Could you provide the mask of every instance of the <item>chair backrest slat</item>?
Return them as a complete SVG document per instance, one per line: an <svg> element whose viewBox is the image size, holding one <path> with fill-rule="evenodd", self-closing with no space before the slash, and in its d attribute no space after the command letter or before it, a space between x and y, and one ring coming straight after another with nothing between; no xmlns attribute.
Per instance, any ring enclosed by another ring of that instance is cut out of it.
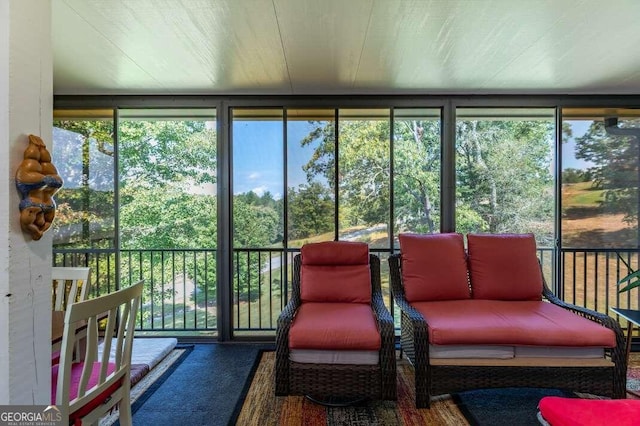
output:
<svg viewBox="0 0 640 426"><path fill-rule="evenodd" d="M53 294L54 298L53 310L65 310L67 305L74 302L86 300L89 294L89 282L90 268L86 267L52 267ZM67 293L67 283L70 283L70 286Z"/></svg>
<svg viewBox="0 0 640 426"><path fill-rule="evenodd" d="M96 360L96 353L91 349L98 346L98 323L97 318L92 316L88 318L86 340L86 349L83 368L78 390L78 396L85 396L87 388L93 369L93 365Z"/></svg>

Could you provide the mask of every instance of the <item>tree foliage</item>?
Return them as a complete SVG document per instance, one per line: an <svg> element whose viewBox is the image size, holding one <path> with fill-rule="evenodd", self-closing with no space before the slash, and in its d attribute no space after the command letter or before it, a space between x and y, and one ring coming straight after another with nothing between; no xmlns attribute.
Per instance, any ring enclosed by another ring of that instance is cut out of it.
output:
<svg viewBox="0 0 640 426"><path fill-rule="evenodd" d="M635 223L638 218L638 189L640 185L640 176L638 171L640 143L640 128L638 136L619 136L608 134L605 129L604 123L600 121L593 121L585 134L575 139L576 151L575 157L595 164L588 171L595 188L604 190L604 198L603 207L606 211L614 213L624 213L624 220L630 223ZM626 126L633 126L635 120L629 120Z"/></svg>
<svg viewBox="0 0 640 426"><path fill-rule="evenodd" d="M458 225L456 229L461 232L477 231L494 233L507 232L535 232L539 242L551 243L553 236L553 177L551 170L552 123L545 121L472 121L458 121L456 131L457 208L464 206L476 215L467 214L465 218L481 220L465 224L471 227L464 229Z"/></svg>
<svg viewBox="0 0 640 426"><path fill-rule="evenodd" d="M315 181L305 185L300 185L298 189L290 188L288 192L288 203L289 207L288 212L289 229L288 238L291 240L307 238L311 236L322 234L334 230L334 202L333 195L328 188Z"/></svg>
<svg viewBox="0 0 640 426"><path fill-rule="evenodd" d="M440 215L440 174L441 160L440 127L439 122L432 120L404 120L396 122L394 133L394 201L397 232L404 232L409 231L427 233L433 233L439 231Z"/></svg>

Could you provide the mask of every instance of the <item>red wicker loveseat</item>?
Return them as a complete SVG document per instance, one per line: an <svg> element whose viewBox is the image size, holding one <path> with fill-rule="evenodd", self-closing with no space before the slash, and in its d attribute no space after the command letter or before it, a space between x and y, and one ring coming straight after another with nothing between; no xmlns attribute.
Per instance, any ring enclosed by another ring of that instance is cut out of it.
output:
<svg viewBox="0 0 640 426"><path fill-rule="evenodd" d="M506 387L542 387L584 392L615 398L625 398L626 368L624 337L618 323L606 315L562 302L546 286L536 254L535 240L533 234L468 234L466 252L462 235L453 233L429 235L407 234L400 235L401 254L391 256L389 260L393 296L401 311L401 347L415 368L416 407L429 407L431 396L474 389Z"/></svg>
<svg viewBox="0 0 640 426"><path fill-rule="evenodd" d="M296 395L305 395L324 401L340 399L349 400L364 398L390 400L396 400L396 363L393 319L383 303L380 284L380 261L378 257L369 253L367 244L351 242L326 242L305 245L294 260L291 298L278 319L276 338L275 396Z"/></svg>

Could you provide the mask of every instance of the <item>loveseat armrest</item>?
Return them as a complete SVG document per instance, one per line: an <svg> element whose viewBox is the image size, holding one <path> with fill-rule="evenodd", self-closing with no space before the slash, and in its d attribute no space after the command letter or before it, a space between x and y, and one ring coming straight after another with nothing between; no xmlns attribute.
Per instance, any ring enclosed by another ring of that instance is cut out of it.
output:
<svg viewBox="0 0 640 426"><path fill-rule="evenodd" d="M611 360L615 365L613 398L626 398L626 378L627 370L626 341L622 330L618 322L608 315L592 310L588 308L579 306L563 301L552 292L548 287L546 282L543 278L543 297L551 303L568 310L575 314L597 323L613 331L616 339L616 347L606 350L610 353Z"/></svg>
<svg viewBox="0 0 640 426"><path fill-rule="evenodd" d="M394 254L389 257L388 261L390 269L391 289L393 297L395 302L403 312L405 312L412 323L419 323L426 322L425 318L416 310L413 307L406 299L404 289L402 282L401 269L401 254Z"/></svg>
<svg viewBox="0 0 640 426"><path fill-rule="evenodd" d="M430 399L427 384L430 365L429 364L429 343L428 324L425 318L406 300L405 295L404 288L402 284L401 265L401 254L394 254L389 257L388 261L390 269L391 289L394 300L401 310L401 345L402 349L414 366L416 389L416 406L421 408L430 406Z"/></svg>

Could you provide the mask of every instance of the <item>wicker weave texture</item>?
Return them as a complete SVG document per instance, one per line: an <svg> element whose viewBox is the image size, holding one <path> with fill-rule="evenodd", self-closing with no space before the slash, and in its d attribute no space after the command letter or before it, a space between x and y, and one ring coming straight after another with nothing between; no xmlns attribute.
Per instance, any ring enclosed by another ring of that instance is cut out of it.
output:
<svg viewBox="0 0 640 426"><path fill-rule="evenodd" d="M372 365L301 364L290 361L288 336L292 321L301 303L300 296L301 255L295 255L291 298L278 319L276 338L275 394L279 396L292 395L312 395L317 398L334 397L363 397L375 399L395 400L397 390L394 330L393 319L383 302L380 283L380 260L376 255L370 255L370 265L372 292L371 306L377 323L381 338L381 348L379 352L379 364Z"/></svg>
<svg viewBox="0 0 640 426"><path fill-rule="evenodd" d="M583 392L615 398L625 398L626 371L625 342L624 336L618 323L606 315L561 301L549 289L546 283L543 283L543 297L550 302L562 307L613 330L616 336L617 347L607 351L607 356L613 363L612 367L542 367L530 366L524 367L508 366L453 366L431 365L429 361L429 348L428 323L405 299L401 275L401 258L398 253L389 257L392 292L395 301L401 309L401 348L415 368L416 407L429 407L431 396L474 389L509 387L540 387L564 389L571 391Z"/></svg>

